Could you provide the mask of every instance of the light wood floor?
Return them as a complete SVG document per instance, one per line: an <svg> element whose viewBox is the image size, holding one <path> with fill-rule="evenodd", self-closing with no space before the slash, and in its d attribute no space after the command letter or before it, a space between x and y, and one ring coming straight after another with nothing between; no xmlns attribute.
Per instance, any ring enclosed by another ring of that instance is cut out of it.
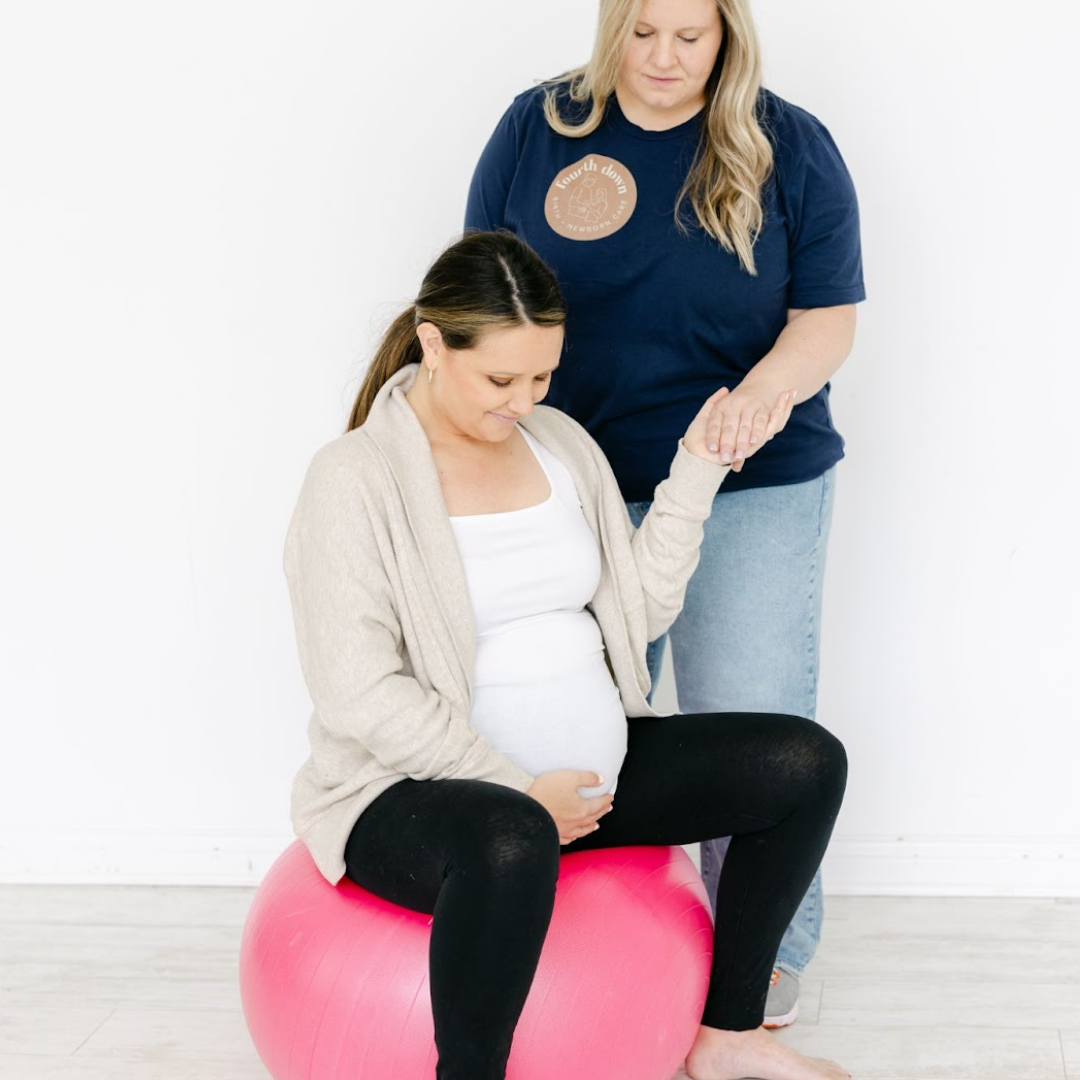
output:
<svg viewBox="0 0 1080 1080"><path fill-rule="evenodd" d="M808 1052L841 1060L859 1080L1080 1080L1080 902L1045 900L830 898L821 950L805 978L801 1020L780 1037ZM0 1080L268 1080L246 1036L235 976L241 927L252 891L245 889L5 886L0 887Z"/></svg>

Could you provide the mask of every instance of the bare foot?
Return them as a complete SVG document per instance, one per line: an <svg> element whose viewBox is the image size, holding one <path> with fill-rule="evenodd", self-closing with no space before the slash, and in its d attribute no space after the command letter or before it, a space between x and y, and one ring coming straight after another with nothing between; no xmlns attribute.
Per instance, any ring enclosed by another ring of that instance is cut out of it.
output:
<svg viewBox="0 0 1080 1080"><path fill-rule="evenodd" d="M724 1031L702 1025L684 1066L691 1080L835 1080L851 1080L850 1074L835 1062L805 1056L780 1042L763 1028L741 1032Z"/></svg>

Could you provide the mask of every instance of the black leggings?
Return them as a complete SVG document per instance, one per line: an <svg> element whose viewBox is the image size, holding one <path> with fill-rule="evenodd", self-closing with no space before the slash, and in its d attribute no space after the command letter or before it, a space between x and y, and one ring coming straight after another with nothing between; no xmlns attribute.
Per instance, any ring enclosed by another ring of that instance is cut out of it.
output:
<svg viewBox="0 0 1080 1080"><path fill-rule="evenodd" d="M792 716L730 713L629 720L628 753L619 775L614 804L597 831L565 847L569 851L642 844L675 845L732 835L719 883L713 967L702 1023L725 1030L749 1030L761 1025L769 981L779 944L822 859L843 797L847 767L842 743L815 722ZM462 780L404 781L387 790L363 813L351 833L345 852L348 876L364 888L402 906L434 915L430 953L430 980L440 1080L503 1080L515 1026L531 985L552 912L561 849L553 819L537 801L514 790L487 782Z"/></svg>

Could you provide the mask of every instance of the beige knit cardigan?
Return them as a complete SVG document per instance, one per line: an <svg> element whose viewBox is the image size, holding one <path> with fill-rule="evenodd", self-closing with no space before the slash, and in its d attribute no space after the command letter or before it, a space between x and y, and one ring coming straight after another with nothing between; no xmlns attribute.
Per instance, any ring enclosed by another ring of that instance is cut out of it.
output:
<svg viewBox="0 0 1080 1080"><path fill-rule="evenodd" d="M323 875L334 884L345 874L344 847L358 816L384 791L402 779L476 778L526 791L535 779L487 742L470 724L475 633L465 578L427 438L405 395L419 368L414 363L395 374L381 390L364 425L321 448L309 468L287 533L285 563L302 669L315 708L308 727L312 753L295 778L292 796L292 822ZM646 644L666 630L679 612L716 491L728 469L696 457L679 444L669 477L657 487L652 507L639 529L633 529L612 471L599 447L575 421L555 409L539 406L521 424L564 463L574 478L585 516L602 552L601 580L589 606L600 627L625 713L631 717L658 716L645 701L651 685L645 661Z"/></svg>

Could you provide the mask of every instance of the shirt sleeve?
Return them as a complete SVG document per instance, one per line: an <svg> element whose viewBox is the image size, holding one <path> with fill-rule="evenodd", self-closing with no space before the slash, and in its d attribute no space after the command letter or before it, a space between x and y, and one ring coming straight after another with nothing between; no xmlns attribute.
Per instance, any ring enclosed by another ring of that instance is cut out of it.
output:
<svg viewBox="0 0 1080 1080"><path fill-rule="evenodd" d="M465 215L465 231L495 231L506 227L505 214L510 189L516 172L519 154L518 125L513 104L500 120L479 159L470 184Z"/></svg>
<svg viewBox="0 0 1080 1080"><path fill-rule="evenodd" d="M853 182L837 147L826 129L815 122L816 130L809 139L802 155L786 177L781 178L781 196L789 223L789 253L791 276L788 293L788 308L801 309L855 303L865 299L862 264L858 205Z"/></svg>

